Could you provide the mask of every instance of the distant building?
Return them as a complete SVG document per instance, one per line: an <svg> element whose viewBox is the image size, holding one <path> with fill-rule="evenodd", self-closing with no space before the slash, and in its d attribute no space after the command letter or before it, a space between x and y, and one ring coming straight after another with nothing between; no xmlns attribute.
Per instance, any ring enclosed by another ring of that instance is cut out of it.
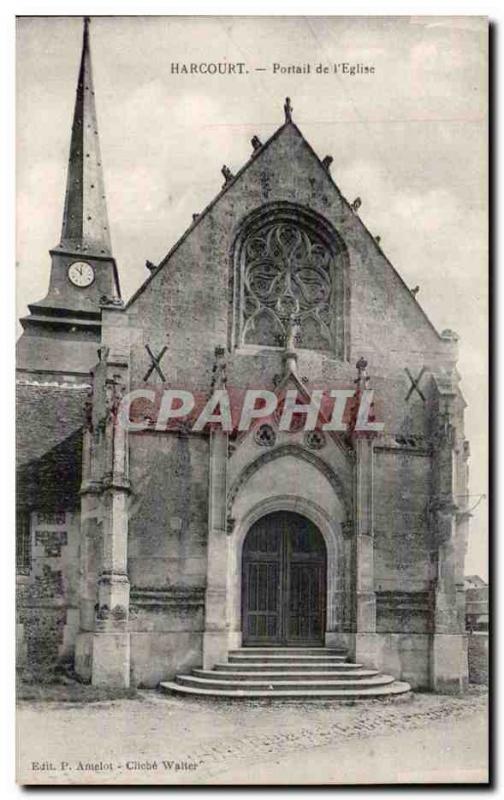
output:
<svg viewBox="0 0 504 800"><path fill-rule="evenodd" d="M472 575L464 577L464 585L465 589L476 589L480 588L487 587L487 583L478 575Z"/></svg>
<svg viewBox="0 0 504 800"><path fill-rule="evenodd" d="M479 576L477 575L465 576L464 584L466 592L466 627L468 631L488 631L489 617L488 590L488 584Z"/></svg>

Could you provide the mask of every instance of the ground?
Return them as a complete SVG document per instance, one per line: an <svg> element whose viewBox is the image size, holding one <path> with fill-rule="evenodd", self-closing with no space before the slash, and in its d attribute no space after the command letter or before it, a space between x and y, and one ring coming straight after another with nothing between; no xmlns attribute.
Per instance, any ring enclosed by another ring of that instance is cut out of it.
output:
<svg viewBox="0 0 504 800"><path fill-rule="evenodd" d="M272 784L331 783L486 782L488 757L487 720L487 692L481 687L472 687L463 697L415 693L407 702L368 701L344 706L320 701L302 702L213 701L166 696L153 691L140 691L131 697L92 701L92 689L49 687L24 696L54 698L20 700L18 708L18 781L26 783L127 783Z"/></svg>

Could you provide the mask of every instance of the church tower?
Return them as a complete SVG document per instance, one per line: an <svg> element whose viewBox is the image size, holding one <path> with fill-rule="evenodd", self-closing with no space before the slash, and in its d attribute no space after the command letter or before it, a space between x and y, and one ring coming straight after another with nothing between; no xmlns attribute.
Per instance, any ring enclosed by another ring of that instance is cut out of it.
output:
<svg viewBox="0 0 504 800"><path fill-rule="evenodd" d="M89 19L85 17L82 47L72 127L66 192L60 241L51 251L51 267L48 291L45 299L29 304L29 314L21 320L23 332L17 344L16 429L17 478L16 485L17 570L20 583L27 582L30 594L22 611L29 657L31 650L41 653L39 660L62 653L78 616L76 593L68 598L68 608L60 610L63 587L61 575L68 581L78 553L83 428L86 405L92 381L91 372L98 362L102 331L102 306L122 305L116 264L112 253L99 142L89 39ZM36 621L40 613L35 587L41 587L55 620L52 629L64 638L55 647L37 645ZM40 544L48 538L57 542L56 548L45 548Z"/></svg>
<svg viewBox="0 0 504 800"><path fill-rule="evenodd" d="M20 371L88 373L97 360L97 351L101 330L101 305L121 304L119 281L116 264L112 252L99 141L89 37L90 20L86 17L84 21L83 41L72 127L66 191L60 242L51 250L51 269L48 293L44 299L29 305L30 314L21 320L24 332L18 344L17 364Z"/></svg>

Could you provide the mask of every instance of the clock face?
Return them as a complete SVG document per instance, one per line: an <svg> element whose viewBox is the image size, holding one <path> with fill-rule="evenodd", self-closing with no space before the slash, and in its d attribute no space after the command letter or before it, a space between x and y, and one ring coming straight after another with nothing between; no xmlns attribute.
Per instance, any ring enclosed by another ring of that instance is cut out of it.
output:
<svg viewBox="0 0 504 800"><path fill-rule="evenodd" d="M95 276L94 271L92 266L86 262L82 261L78 261L71 264L68 269L68 276L70 281L76 286L80 288L85 288L91 285Z"/></svg>

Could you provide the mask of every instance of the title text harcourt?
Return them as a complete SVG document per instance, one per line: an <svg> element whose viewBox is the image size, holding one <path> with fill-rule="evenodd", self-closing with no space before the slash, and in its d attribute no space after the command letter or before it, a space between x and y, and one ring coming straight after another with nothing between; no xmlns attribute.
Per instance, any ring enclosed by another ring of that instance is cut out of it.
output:
<svg viewBox="0 0 504 800"><path fill-rule="evenodd" d="M246 75L252 72L269 72L274 75L329 75L329 74L354 76L359 75L370 75L375 73L375 66L358 62L345 61L336 63L313 63L285 64L275 62L268 66L249 67L245 62L224 62L171 62L171 74L184 75Z"/></svg>

